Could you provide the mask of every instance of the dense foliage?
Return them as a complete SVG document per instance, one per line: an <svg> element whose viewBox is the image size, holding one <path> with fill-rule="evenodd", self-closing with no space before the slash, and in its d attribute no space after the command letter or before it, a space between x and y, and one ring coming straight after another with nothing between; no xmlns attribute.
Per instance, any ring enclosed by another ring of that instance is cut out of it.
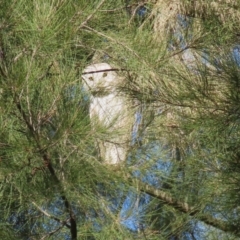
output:
<svg viewBox="0 0 240 240"><path fill-rule="evenodd" d="M240 3L226 0L175 1L161 0L133 1L111 0L90 1L86 0L1 0L0 5L0 132L0 239L170 239L238 239L240 235L240 121L240 58L239 33ZM131 149L125 163L120 166L105 166L99 157L96 139L104 138L108 133L107 129L91 127L89 115L89 96L83 88L82 71L89 63L106 62L118 69L118 74L126 80L121 89L133 101L136 123L133 129Z"/></svg>

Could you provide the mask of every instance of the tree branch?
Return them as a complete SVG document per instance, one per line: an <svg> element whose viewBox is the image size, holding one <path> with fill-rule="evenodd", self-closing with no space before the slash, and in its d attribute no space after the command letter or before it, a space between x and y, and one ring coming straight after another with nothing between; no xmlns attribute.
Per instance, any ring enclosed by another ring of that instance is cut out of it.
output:
<svg viewBox="0 0 240 240"><path fill-rule="evenodd" d="M44 236L40 239L43 240L50 237L51 236L55 233L62 229L63 227L64 226L60 226L60 227L50 232L45 236Z"/></svg>
<svg viewBox="0 0 240 240"><path fill-rule="evenodd" d="M61 182L58 178L52 165L46 149L42 148L40 143L38 133L36 132L32 121L29 121L29 119L27 115L24 111L19 100L16 96L16 94L14 91L14 102L22 117L36 144L39 152L43 160L44 165L49 171L54 181L60 186L60 190L63 194L64 192ZM77 227L75 215L73 211L72 210L71 205L65 195L60 196L64 202L65 206L66 209L69 214L70 218L70 224L71 238L72 240L76 240L77 238Z"/></svg>
<svg viewBox="0 0 240 240"><path fill-rule="evenodd" d="M65 222L67 221L63 221L56 217L50 214L37 205L35 202L32 202L33 205L42 213L46 216L52 219L53 219L58 222L62 224L63 225L64 225L69 228L72 227Z"/></svg>
<svg viewBox="0 0 240 240"><path fill-rule="evenodd" d="M177 210L183 213L189 214L189 215L206 224L216 228L225 232L228 232L235 235L235 236L240 237L240 229L238 225L236 224L230 224L225 221L215 218L208 214L202 213L200 213L200 210L195 207L189 205L188 203L179 201L178 200L173 198L170 194L163 191L155 188L142 182L139 180L135 180L127 179L131 182L136 181L139 187L140 191L160 200L165 204L172 207Z"/></svg>

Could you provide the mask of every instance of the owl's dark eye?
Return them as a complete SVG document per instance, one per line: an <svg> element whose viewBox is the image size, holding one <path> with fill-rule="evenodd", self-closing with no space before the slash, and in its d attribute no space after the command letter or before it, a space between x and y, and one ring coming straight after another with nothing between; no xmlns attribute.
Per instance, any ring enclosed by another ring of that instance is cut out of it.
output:
<svg viewBox="0 0 240 240"><path fill-rule="evenodd" d="M103 74L103 77L106 77L107 75L107 73L105 71Z"/></svg>
<svg viewBox="0 0 240 240"><path fill-rule="evenodd" d="M92 78L94 77L92 77L87 78L91 81L95 80Z"/></svg>

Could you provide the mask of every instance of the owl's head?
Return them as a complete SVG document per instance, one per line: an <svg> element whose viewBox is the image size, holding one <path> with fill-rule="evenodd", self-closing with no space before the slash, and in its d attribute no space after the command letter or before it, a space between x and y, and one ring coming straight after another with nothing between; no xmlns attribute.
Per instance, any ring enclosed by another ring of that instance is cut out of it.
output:
<svg viewBox="0 0 240 240"><path fill-rule="evenodd" d="M84 86L85 84L86 88L92 92L101 91L109 91L114 90L114 89L117 85L118 78L116 73L115 71L111 71L111 69L113 69L109 64L105 63L97 63L99 64L94 64L86 67L83 72L82 77L84 81Z"/></svg>

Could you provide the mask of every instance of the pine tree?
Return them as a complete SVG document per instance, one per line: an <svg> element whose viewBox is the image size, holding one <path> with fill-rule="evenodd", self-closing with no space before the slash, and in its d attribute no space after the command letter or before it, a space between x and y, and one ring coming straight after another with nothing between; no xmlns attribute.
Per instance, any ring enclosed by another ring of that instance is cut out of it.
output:
<svg viewBox="0 0 240 240"><path fill-rule="evenodd" d="M130 1L38 0L34 1L18 0L0 2L0 95L1 120L0 129L0 180L1 188L0 207L1 215L0 236L5 239L211 239L238 239L240 234L239 223L240 178L239 155L239 66L238 25L240 4L226 0L218 1ZM83 88L82 71L88 64L106 62L118 68L118 73L125 81L119 90L127 94L135 105L136 123L128 158L120 167L106 166L99 156L96 139L105 137L108 129L92 127L88 111L89 105L89 96Z"/></svg>

